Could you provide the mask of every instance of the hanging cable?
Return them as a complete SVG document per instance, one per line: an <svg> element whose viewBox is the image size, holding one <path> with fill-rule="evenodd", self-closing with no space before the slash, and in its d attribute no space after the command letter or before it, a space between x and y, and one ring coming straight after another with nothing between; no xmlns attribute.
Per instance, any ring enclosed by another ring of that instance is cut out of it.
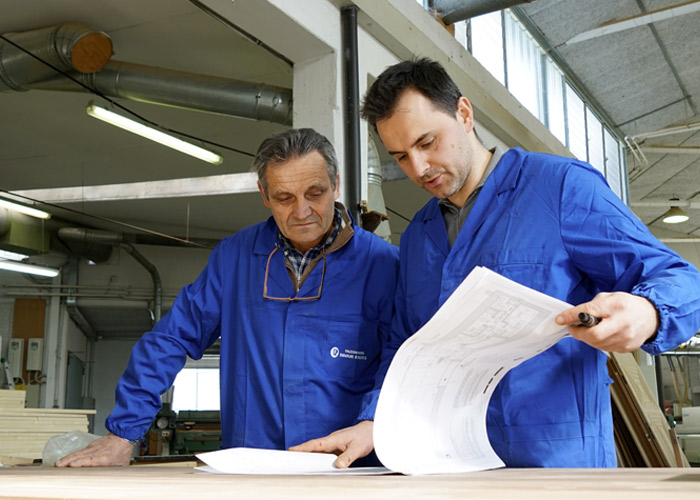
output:
<svg viewBox="0 0 700 500"><path fill-rule="evenodd" d="M405 220L410 223L411 221L412 220L408 218L396 211L387 206L384 207L390 212Z"/></svg>

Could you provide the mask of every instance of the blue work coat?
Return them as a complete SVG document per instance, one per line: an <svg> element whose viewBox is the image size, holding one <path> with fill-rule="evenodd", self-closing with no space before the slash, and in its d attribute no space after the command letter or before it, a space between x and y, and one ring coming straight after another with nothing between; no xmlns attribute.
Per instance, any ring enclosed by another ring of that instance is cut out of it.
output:
<svg viewBox="0 0 700 500"><path fill-rule="evenodd" d="M397 345L425 324L475 266L484 266L524 285L575 305L591 300L600 291L626 291L648 298L658 309L660 324L656 338L643 348L653 354L672 348L692 337L700 325L700 276L695 268L655 239L609 188L599 172L586 163L548 155L528 153L516 148L507 151L486 181L451 250L437 198L432 199L416 215L400 240L400 274L391 344ZM495 451L508 466L609 467L616 466L606 354L572 338L567 338L510 371L495 390L487 414L488 435Z"/></svg>
<svg viewBox="0 0 700 500"><path fill-rule="evenodd" d="M270 259L267 295L271 297L308 297L316 295L322 282L321 299L292 302L262 298L267 261L277 242L277 227L272 217L265 222L248 228L223 240L212 252L207 266L196 280L181 291L167 315L135 344L127 369L117 385L115 408L105 425L115 435L136 440L145 433L161 405L160 394L168 389L188 356L196 360L220 337L220 373L222 444L224 448L237 446L282 449L319 437L372 416L376 397L375 378L382 347L390 330L398 268L398 248L353 225L354 234L345 245L327 255L325 269L321 259L296 293L285 265L283 251L276 251Z"/></svg>

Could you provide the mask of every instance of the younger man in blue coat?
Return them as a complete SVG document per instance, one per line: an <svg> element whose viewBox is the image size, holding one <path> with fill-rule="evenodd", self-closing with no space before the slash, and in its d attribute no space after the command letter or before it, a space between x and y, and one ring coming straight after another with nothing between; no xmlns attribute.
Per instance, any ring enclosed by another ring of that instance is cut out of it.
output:
<svg viewBox="0 0 700 500"><path fill-rule="evenodd" d="M334 149L325 137L310 129L293 129L272 135L261 144L254 161L264 204L271 209L272 217L223 240L211 253L209 263L194 283L183 288L168 314L135 345L127 368L117 386L115 407L105 424L111 433L55 463L61 467L128 465L134 441L144 435L160 406L160 395L168 389L188 356L197 360L220 336L221 416L223 448L238 446L283 449L372 417L375 377L391 322L398 267L397 248L354 225L345 208L335 201L339 196L339 177Z"/></svg>
<svg viewBox="0 0 700 500"><path fill-rule="evenodd" d="M486 426L492 447L508 467L616 467L608 376L604 351L629 352L641 347L652 355L673 348L690 338L700 328L700 276L696 269L658 241L609 188L599 172L583 161L527 152L515 147L505 152L485 149L475 134L472 107L440 65L426 59L415 62L402 62L385 70L367 93L363 113L408 177L435 196L415 216L400 240L400 273L392 335L396 346L426 323L475 266L485 266L517 282L577 306L559 315L557 324L568 325L572 338L563 339L550 349L514 368L500 383L490 401ZM372 449L371 421L366 422L299 446L297 450L341 452L336 464L342 467ZM575 325L580 311L603 319L598 325L588 328Z"/></svg>

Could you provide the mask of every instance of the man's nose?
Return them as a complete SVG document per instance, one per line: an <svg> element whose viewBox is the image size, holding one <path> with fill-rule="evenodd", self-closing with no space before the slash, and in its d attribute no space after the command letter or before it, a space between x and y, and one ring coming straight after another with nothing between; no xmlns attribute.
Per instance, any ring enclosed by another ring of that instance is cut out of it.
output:
<svg viewBox="0 0 700 500"><path fill-rule="evenodd" d="M293 213L294 217L301 220L307 218L311 213L310 203L304 197L300 198L294 206Z"/></svg>
<svg viewBox="0 0 700 500"><path fill-rule="evenodd" d="M430 168L430 164L427 160L427 156L419 152L414 152L408 155L409 165L414 178L422 178Z"/></svg>

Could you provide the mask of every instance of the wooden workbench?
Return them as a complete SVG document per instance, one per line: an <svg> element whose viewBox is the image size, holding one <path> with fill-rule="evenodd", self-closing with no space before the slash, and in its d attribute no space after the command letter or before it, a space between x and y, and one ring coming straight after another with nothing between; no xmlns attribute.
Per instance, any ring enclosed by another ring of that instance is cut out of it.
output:
<svg viewBox="0 0 700 500"><path fill-rule="evenodd" d="M465 474L418 476L253 476L197 474L192 468L137 466L122 468L62 469L38 466L0 468L0 499L30 498L121 499L171 499L254 498L258 500L280 498L306 499L327 498L349 498L360 500L371 498L394 499L455 498L564 500L587 499L604 500L672 498L676 499L700 499L700 469L629 469L503 469Z"/></svg>

